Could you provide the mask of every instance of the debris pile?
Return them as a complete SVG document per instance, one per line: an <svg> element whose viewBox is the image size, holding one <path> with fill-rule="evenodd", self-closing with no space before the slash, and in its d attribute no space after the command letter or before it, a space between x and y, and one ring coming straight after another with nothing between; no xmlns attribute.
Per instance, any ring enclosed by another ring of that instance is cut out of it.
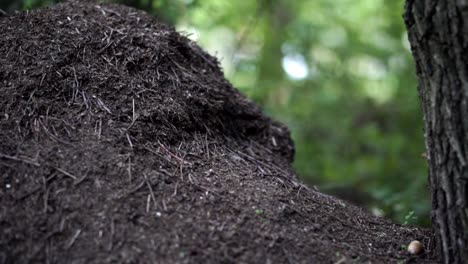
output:
<svg viewBox="0 0 468 264"><path fill-rule="evenodd" d="M298 181L291 167L294 151L287 127L266 116L226 81L217 61L188 39L143 12L125 6L78 1L71 1L46 8L0 18L0 206L0 263L48 262L55 263L314 263L374 260L384 262L415 258L423 262L432 262L428 252L414 258L400 247L415 238L427 245L430 239L428 231L396 225L332 197L312 190Z"/></svg>

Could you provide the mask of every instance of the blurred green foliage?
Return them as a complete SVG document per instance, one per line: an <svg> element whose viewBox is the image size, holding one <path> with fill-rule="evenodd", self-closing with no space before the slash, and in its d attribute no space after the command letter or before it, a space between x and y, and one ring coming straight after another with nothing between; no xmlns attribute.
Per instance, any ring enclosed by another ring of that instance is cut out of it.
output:
<svg viewBox="0 0 468 264"><path fill-rule="evenodd" d="M267 113L286 123L291 129L296 148L295 168L302 179L322 190L367 206L376 214L382 214L400 222L408 221L405 217L411 212L421 225L429 225L428 212L430 208L425 161L421 155L424 151L422 119L419 107L413 61L408 46L402 18L403 0L297 0L293 1L283 0L232 1L210 0L122 0L115 1L142 8L172 24L180 31L184 32L221 60L226 76L234 85L263 107ZM37 7L55 1L25 0L17 2L23 8Z"/></svg>

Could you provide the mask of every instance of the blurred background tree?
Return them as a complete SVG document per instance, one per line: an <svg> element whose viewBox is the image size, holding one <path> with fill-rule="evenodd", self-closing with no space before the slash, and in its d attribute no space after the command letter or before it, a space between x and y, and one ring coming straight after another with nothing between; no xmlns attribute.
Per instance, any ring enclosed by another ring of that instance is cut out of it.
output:
<svg viewBox="0 0 468 264"><path fill-rule="evenodd" d="M263 107L266 113L284 122L290 127L297 151L294 165L299 176L307 183L318 186L320 190L368 207L373 213L386 216L402 223L409 222L424 225L429 225L428 213L430 208L425 161L422 156L424 149L422 119L418 101L414 68L401 15L403 11L403 0L298 0L294 1L282 0L231 1L211 0L122 0L105 2L120 2L143 9L176 27L220 59L226 76L234 85ZM8 12L17 9L30 9L59 1L43 0L5 0L0 3L0 8ZM409 216L417 218L412 222Z"/></svg>

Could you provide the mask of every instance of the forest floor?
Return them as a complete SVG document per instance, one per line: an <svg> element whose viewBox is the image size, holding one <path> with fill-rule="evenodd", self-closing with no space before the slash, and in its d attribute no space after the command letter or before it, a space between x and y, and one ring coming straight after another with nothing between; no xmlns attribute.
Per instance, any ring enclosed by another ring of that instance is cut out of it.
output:
<svg viewBox="0 0 468 264"><path fill-rule="evenodd" d="M371 214L362 209L308 187L298 180L291 166L294 149L287 127L263 115L260 108L243 96L225 80L217 60L186 38L143 12L120 5L87 3L76 1L0 18L0 263L349 263L434 263L433 242L429 230L395 224ZM418 256L410 256L403 247L413 240L420 240L426 247L426 252Z"/></svg>

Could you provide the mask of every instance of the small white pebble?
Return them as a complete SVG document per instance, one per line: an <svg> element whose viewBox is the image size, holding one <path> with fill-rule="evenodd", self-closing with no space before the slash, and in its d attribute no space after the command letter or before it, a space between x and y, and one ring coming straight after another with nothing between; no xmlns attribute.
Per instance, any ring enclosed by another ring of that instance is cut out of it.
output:
<svg viewBox="0 0 468 264"><path fill-rule="evenodd" d="M160 212L156 212L156 215L157 217L161 217L162 214Z"/></svg>
<svg viewBox="0 0 468 264"><path fill-rule="evenodd" d="M11 184L6 184L5 188L6 187L8 189L12 188L11 187Z"/></svg>
<svg viewBox="0 0 468 264"><path fill-rule="evenodd" d="M408 246L408 252L413 255L418 255L424 252L424 247L420 241L414 240Z"/></svg>

